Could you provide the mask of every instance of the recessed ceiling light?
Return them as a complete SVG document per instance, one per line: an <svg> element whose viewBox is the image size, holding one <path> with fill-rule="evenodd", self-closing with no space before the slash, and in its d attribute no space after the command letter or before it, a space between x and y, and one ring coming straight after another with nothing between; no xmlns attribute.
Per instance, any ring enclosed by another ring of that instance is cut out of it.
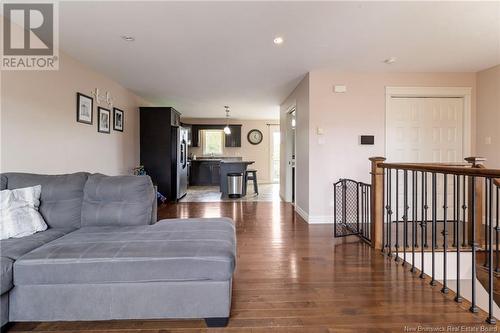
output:
<svg viewBox="0 0 500 333"><path fill-rule="evenodd" d="M386 59L385 58L384 63L388 64L392 64L396 62L397 60L397 58L395 57L390 57Z"/></svg>
<svg viewBox="0 0 500 333"><path fill-rule="evenodd" d="M283 43L284 41L285 40L281 37L277 37L273 40L274 44L279 45Z"/></svg>
<svg viewBox="0 0 500 333"><path fill-rule="evenodd" d="M121 37L124 41L131 42L135 41L135 38L129 35L122 35Z"/></svg>

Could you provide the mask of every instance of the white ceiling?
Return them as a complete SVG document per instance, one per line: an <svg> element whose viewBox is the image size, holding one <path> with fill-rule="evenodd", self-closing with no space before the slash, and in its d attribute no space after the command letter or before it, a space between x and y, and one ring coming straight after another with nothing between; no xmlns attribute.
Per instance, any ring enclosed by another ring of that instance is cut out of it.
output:
<svg viewBox="0 0 500 333"><path fill-rule="evenodd" d="M224 117L223 105L231 105L233 118L277 118L279 105L306 73L312 70L329 67L342 71L478 71L500 63L500 2L150 2L115 2L64 2L60 4L60 46L67 53L113 78L136 93L157 104L176 107L183 115L191 117ZM283 36L285 42L280 47L273 44L274 36ZM135 42L125 42L119 37L125 34L135 36ZM382 61L391 56L399 58L395 64L387 65Z"/></svg>

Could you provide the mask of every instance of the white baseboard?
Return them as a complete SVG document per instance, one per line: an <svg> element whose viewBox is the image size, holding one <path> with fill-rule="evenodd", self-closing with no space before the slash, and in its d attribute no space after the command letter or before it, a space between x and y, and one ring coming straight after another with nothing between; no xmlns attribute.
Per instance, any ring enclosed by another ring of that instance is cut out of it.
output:
<svg viewBox="0 0 500 333"><path fill-rule="evenodd" d="M309 223L309 216L307 212L306 212L296 204L295 203L294 208L295 210L298 215L302 217L305 221Z"/></svg>
<svg viewBox="0 0 500 333"><path fill-rule="evenodd" d="M333 224L333 216L311 216L301 208L297 205L294 206L294 207L297 214L303 218L307 223L312 224Z"/></svg>
<svg viewBox="0 0 500 333"><path fill-rule="evenodd" d="M311 224L333 224L334 220L333 216L309 216L309 220L308 223Z"/></svg>

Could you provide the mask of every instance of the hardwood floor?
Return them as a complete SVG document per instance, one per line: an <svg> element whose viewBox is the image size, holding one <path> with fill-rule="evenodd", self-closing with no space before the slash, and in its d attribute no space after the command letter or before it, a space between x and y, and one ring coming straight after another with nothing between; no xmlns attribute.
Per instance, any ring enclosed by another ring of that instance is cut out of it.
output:
<svg viewBox="0 0 500 333"><path fill-rule="evenodd" d="M253 189L252 182L247 187L247 195L244 197L236 199L230 198L221 198L221 194L219 186L189 186L185 197L179 201L183 203L188 202L224 202L247 201L257 201L262 202L281 201L279 194L279 184L259 184L258 186L259 194L256 194Z"/></svg>
<svg viewBox="0 0 500 333"><path fill-rule="evenodd" d="M235 219L238 239L238 256L233 288L233 298L231 319L227 328L206 330L203 320L170 320L51 323L19 323L14 325L10 331L88 332L227 332L409 332L421 329L437 329L449 326L462 326L469 331L490 331L498 329L485 323L486 314L482 312L475 314L468 312L468 303L457 304L453 300L453 293L445 295L439 292L440 286L430 287L427 280L419 279L417 273L413 274L370 248L355 237L334 240L332 225L308 225L295 214L291 205L279 202L216 202L210 203L183 203L161 207L159 211L160 218L179 217L208 217L227 216Z"/></svg>

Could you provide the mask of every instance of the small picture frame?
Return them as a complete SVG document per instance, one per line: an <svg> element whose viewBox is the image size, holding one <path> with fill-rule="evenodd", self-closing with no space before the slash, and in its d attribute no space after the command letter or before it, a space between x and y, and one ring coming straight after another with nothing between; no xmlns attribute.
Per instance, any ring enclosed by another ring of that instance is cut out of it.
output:
<svg viewBox="0 0 500 333"><path fill-rule="evenodd" d="M77 92L77 111L76 109L77 122L88 124L92 125L93 121L93 98L84 94Z"/></svg>
<svg viewBox="0 0 500 333"><path fill-rule="evenodd" d="M123 132L124 126L124 111L120 109L116 108L113 108L113 128L116 132L117 131Z"/></svg>
<svg viewBox="0 0 500 333"><path fill-rule="evenodd" d="M106 109L102 107L98 107L98 124L97 128L98 132L103 133L110 133L110 131L111 113L109 109Z"/></svg>

